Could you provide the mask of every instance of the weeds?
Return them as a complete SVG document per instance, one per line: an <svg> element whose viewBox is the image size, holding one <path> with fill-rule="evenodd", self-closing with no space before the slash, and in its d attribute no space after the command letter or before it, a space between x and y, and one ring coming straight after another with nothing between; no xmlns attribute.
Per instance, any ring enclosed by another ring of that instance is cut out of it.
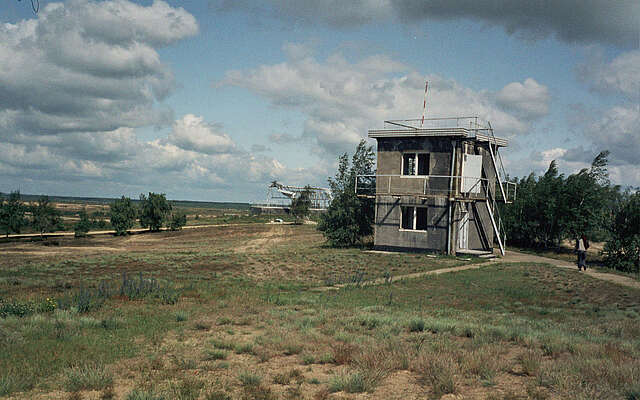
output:
<svg viewBox="0 0 640 400"><path fill-rule="evenodd" d="M418 357L412 369L419 375L422 382L431 386L433 394L437 397L451 393L456 393L457 389L455 374L458 372L458 365L452 357L443 353L426 353L422 352Z"/></svg>
<svg viewBox="0 0 640 400"><path fill-rule="evenodd" d="M232 398L230 395L223 391L217 390L213 390L215 391L209 392L205 395L205 400L232 400Z"/></svg>
<svg viewBox="0 0 640 400"><path fill-rule="evenodd" d="M200 393L204 386L204 382L200 380L195 378L186 377L176 384L172 383L169 388L169 390L172 394L171 399L180 400L194 400L198 398Z"/></svg>
<svg viewBox="0 0 640 400"><path fill-rule="evenodd" d="M127 394L126 400L165 400L165 398L152 392L143 391L136 389L133 390Z"/></svg>
<svg viewBox="0 0 640 400"><path fill-rule="evenodd" d="M239 373L238 378L243 386L259 386L262 381L262 377L258 375L248 371L244 371L244 372Z"/></svg>
<svg viewBox="0 0 640 400"><path fill-rule="evenodd" d="M228 352L224 350L218 349L211 349L206 351L205 358L206 361L219 360L223 360L227 358L228 356Z"/></svg>
<svg viewBox="0 0 640 400"><path fill-rule="evenodd" d="M342 391L349 393L361 393L371 391L375 388L372 384L362 372L353 372L348 374L341 374L335 375L330 379L328 388L331 393Z"/></svg>
<svg viewBox="0 0 640 400"><path fill-rule="evenodd" d="M100 390L110 386L113 384L113 377L111 373L105 370L104 366L87 364L81 366L73 367L68 369L63 372L63 383L65 390L72 392L76 392L80 390Z"/></svg>
<svg viewBox="0 0 640 400"><path fill-rule="evenodd" d="M522 366L522 370L525 375L534 376L538 375L540 370L540 366L542 361L542 356L538 352L533 350L530 350L524 353L523 353L518 356L518 360Z"/></svg>

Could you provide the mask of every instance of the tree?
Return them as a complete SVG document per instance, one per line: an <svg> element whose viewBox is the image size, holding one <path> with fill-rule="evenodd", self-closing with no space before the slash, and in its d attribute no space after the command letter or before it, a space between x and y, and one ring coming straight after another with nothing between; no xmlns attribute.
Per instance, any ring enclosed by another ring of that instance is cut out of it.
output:
<svg viewBox="0 0 640 400"><path fill-rule="evenodd" d="M338 247L351 246L361 241L363 237L369 235L373 232L374 212L374 203L372 199L363 199L358 197L355 192L355 180L357 175L374 175L374 164L375 154L372 147L367 145L365 140L361 140L357 147L350 164L347 152L340 156L338 160L338 168L334 178L329 178L329 184L332 190L333 199L326 213L322 215L318 227L328 241L330 245Z"/></svg>
<svg viewBox="0 0 640 400"><path fill-rule="evenodd" d="M87 213L84 209L79 212L80 219L74 226L74 237L85 237L91 228L92 227L92 223L89 218Z"/></svg>
<svg viewBox="0 0 640 400"><path fill-rule="evenodd" d="M32 225L36 231L40 233L42 237L45 232L52 232L61 228L61 222L60 213L55 209L50 201L48 196L42 194L37 201L36 205L31 207L32 219Z"/></svg>
<svg viewBox="0 0 640 400"><path fill-rule="evenodd" d="M170 224L170 229L173 231L181 230L184 225L186 225L187 219L187 217L184 211L177 211L172 214Z"/></svg>
<svg viewBox="0 0 640 400"><path fill-rule="evenodd" d="M8 198L3 200L0 204L0 228L7 236L11 233L20 233L21 228L24 224L25 207L21 200L20 193L19 191L12 191Z"/></svg>
<svg viewBox="0 0 640 400"><path fill-rule="evenodd" d="M512 204L505 205L500 209L507 235L511 243L527 247L558 247L563 239L574 239L582 233L595 240L602 240L608 233L606 229L619 195L619 187L610 185L607 171L608 151L603 151L594 158L591 166L567 177L559 173L556 162L552 161L544 175L538 178L533 174L518 181L517 198Z"/></svg>
<svg viewBox="0 0 640 400"><path fill-rule="evenodd" d="M640 273L640 191L633 194L628 192L623 195L619 206L615 211L609 227L610 234L610 238L605 244L603 251L605 258L605 263L611 267L623 271Z"/></svg>
<svg viewBox="0 0 640 400"><path fill-rule="evenodd" d="M311 188L307 185L302 192L292 200L291 209L291 214L294 215L296 224L297 223L309 215L309 210L311 206Z"/></svg>
<svg viewBox="0 0 640 400"><path fill-rule="evenodd" d="M172 206L170 202L168 202L164 193L160 194L149 192L148 197L143 194L140 195L140 223L142 227L147 228L147 227L152 231L159 231L168 218L172 210Z"/></svg>
<svg viewBox="0 0 640 400"><path fill-rule="evenodd" d="M110 206L109 216L111 224L115 230L117 235L126 235L128 230L132 228L135 222L137 216L137 212L130 198L123 196L119 199L116 199Z"/></svg>

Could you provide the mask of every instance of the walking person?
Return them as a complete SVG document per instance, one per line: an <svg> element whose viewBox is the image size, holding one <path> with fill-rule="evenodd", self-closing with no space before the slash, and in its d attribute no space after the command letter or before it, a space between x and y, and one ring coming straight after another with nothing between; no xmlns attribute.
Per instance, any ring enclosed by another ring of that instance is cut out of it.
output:
<svg viewBox="0 0 640 400"><path fill-rule="evenodd" d="M587 267L586 264L586 251L589 247L588 241L585 235L583 233L576 241L576 249L578 258L577 262L579 270L583 269L586 271Z"/></svg>

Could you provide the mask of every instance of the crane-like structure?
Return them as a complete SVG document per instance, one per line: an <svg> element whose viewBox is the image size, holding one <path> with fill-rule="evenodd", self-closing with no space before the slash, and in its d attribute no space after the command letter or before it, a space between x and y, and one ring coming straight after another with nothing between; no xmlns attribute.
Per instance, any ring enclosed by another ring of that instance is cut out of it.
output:
<svg viewBox="0 0 640 400"><path fill-rule="evenodd" d="M324 212L328 207L332 199L332 194L330 189L310 186L302 187L283 184L273 180L268 187L266 201L265 203L254 203L251 207L254 212L279 213L285 213L289 212L293 200L300 196L301 193L307 190L309 191L310 207L310 211L315 212Z"/></svg>

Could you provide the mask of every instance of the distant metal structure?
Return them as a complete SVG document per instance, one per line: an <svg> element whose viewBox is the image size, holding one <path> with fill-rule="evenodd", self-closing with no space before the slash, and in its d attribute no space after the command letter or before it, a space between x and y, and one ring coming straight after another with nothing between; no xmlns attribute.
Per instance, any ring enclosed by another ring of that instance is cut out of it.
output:
<svg viewBox="0 0 640 400"><path fill-rule="evenodd" d="M325 212L327 209L332 199L331 189L315 187L301 187L282 184L276 181L272 181L268 187L266 200L265 203L253 203L251 206L252 213L259 214L282 214L289 213L293 200L299 197L302 192L309 189L310 195L310 200L311 204L310 209L311 212Z"/></svg>

